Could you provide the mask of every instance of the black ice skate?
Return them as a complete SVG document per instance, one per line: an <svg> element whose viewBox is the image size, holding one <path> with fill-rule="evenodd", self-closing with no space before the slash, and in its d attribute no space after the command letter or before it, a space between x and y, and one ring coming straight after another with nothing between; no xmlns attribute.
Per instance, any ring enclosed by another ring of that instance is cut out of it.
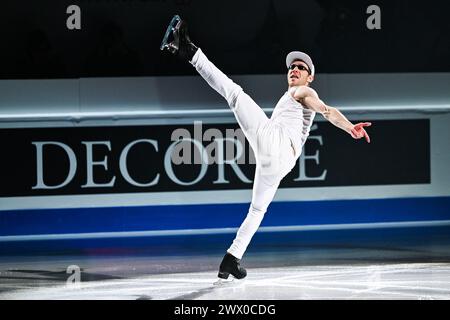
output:
<svg viewBox="0 0 450 320"><path fill-rule="evenodd" d="M219 268L218 278L227 280L230 274L235 278L238 279L242 279L246 277L247 273L245 269L244 268L240 266L240 259L238 259L229 253L227 252L222 261Z"/></svg>
<svg viewBox="0 0 450 320"><path fill-rule="evenodd" d="M161 44L160 49L169 51L173 54L184 60L191 61L198 48L193 44L189 37L187 27L187 23L180 18L180 16L175 15L172 19L167 29Z"/></svg>

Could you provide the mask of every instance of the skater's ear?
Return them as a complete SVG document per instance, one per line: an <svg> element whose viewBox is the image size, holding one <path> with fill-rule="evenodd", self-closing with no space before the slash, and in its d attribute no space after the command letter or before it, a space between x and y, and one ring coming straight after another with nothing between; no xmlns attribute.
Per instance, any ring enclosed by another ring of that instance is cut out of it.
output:
<svg viewBox="0 0 450 320"><path fill-rule="evenodd" d="M308 75L307 80L306 78L307 82L308 87L314 80L314 76L312 75Z"/></svg>

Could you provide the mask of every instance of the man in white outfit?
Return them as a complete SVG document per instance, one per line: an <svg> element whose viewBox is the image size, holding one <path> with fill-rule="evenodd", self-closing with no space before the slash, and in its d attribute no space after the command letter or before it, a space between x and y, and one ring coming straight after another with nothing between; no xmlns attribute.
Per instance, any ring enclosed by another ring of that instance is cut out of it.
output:
<svg viewBox="0 0 450 320"><path fill-rule="evenodd" d="M295 51L288 54L286 58L288 88L277 104L269 119L261 108L236 84L211 63L201 49L196 47L189 38L186 23L178 16L174 16L167 30L160 50L166 49L180 58L189 61L208 84L226 99L248 141L255 155L256 166L251 204L247 216L240 227L234 240L220 264L218 278L227 279L230 274L238 279L244 278L247 274L245 269L240 266L240 261L252 238L259 226L269 205L273 199L281 181L294 167L308 136L316 112L320 113L334 125L344 130L356 139L365 138L370 144L370 139L364 128L372 123L359 123L354 125L336 109L325 104L319 98L317 94L309 85L314 79L315 68L311 58L303 52Z"/></svg>

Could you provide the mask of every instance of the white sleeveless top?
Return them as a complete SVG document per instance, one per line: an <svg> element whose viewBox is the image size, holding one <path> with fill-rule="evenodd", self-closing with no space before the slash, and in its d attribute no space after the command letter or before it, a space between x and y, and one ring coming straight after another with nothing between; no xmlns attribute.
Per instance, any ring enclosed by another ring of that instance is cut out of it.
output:
<svg viewBox="0 0 450 320"><path fill-rule="evenodd" d="M300 103L294 99L289 91L293 91L297 88L290 88L280 99L273 111L271 118L270 117L271 122L276 123L281 127L283 131L289 138L294 148L296 158L300 156L304 144L308 136L316 113L310 109L306 108Z"/></svg>

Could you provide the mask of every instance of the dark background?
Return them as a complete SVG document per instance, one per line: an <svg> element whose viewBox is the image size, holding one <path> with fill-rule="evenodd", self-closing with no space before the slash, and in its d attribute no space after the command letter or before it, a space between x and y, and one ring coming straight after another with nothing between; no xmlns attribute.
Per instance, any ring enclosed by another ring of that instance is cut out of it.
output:
<svg viewBox="0 0 450 320"><path fill-rule="evenodd" d="M446 72L450 72L450 5L447 1L367 0L283 0L236 0L222 1L200 0L71 0L1 1L0 20L0 79L104 77L185 75L194 74L194 70L189 64L178 61L168 54L160 51L159 46L167 25L174 14L178 13L189 22L193 41L227 74L277 74L285 72L284 58L291 49L309 52L315 61L317 73ZM67 30L66 25L66 7L75 3L81 7L81 30ZM371 3L381 7L381 30L368 30L366 26L367 15L366 10Z"/></svg>

